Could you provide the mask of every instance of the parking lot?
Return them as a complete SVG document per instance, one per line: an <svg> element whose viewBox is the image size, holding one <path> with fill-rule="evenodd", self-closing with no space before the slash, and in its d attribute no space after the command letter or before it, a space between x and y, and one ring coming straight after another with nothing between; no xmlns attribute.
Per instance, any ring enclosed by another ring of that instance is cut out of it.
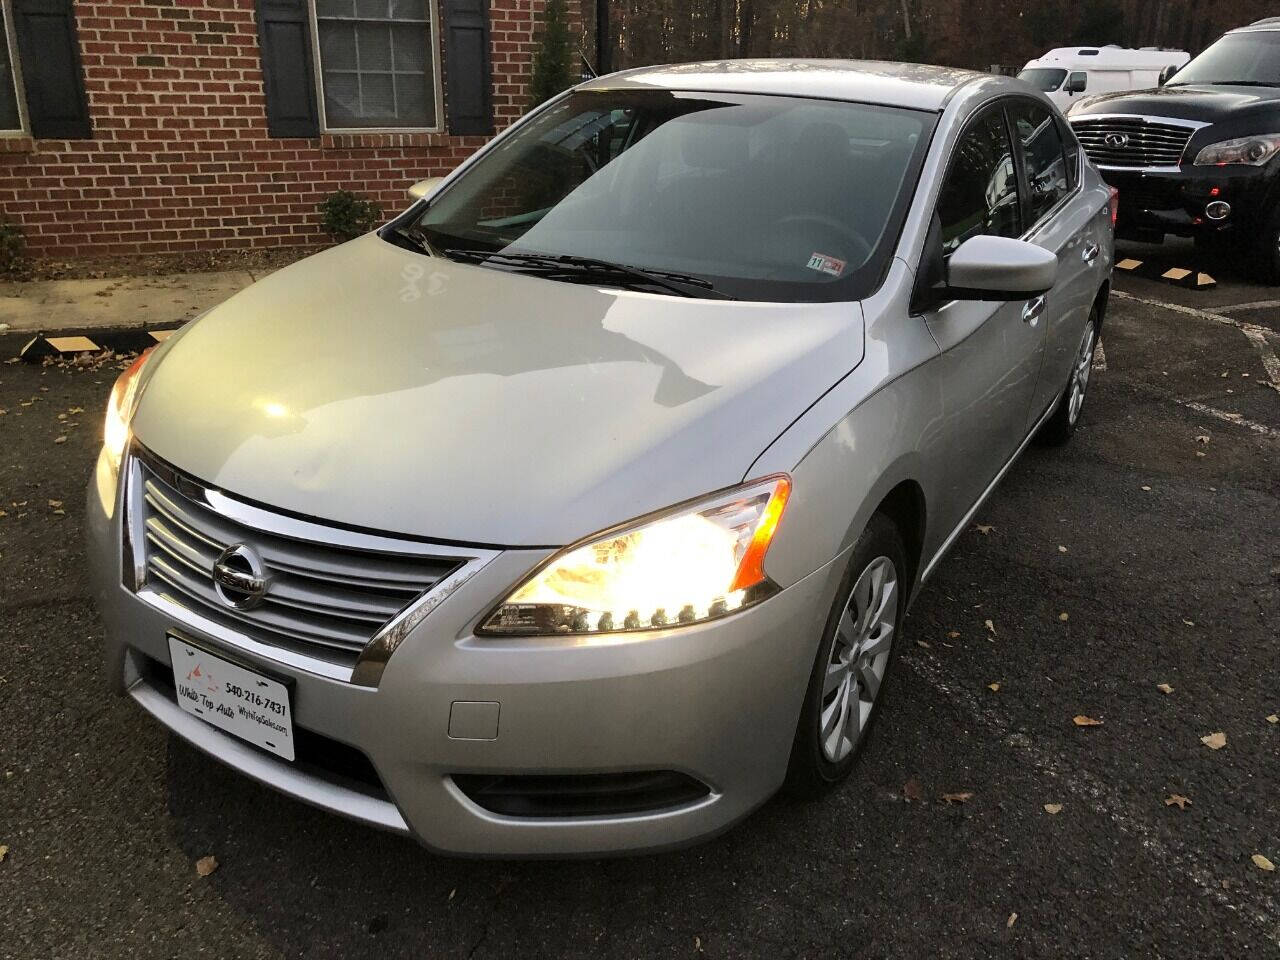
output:
<svg viewBox="0 0 1280 960"><path fill-rule="evenodd" d="M1187 291L1157 280L1119 277L1080 430L1067 448L1029 447L914 605L877 729L850 784L817 804L775 799L720 839L676 853L608 861L466 861L435 858L409 841L340 821L256 785L168 736L131 702L107 696L98 673L101 632L88 593L81 548L82 498L115 368L0 364L0 839L0 957L779 956L1243 957L1280 955L1280 872L1261 869L1253 855L1280 861L1280 362L1280 290L1247 283L1226 259L1203 260L1188 247L1122 247L1122 254L1204 269L1220 281L1213 291ZM195 861L216 856L217 871L198 877ZM10 358L21 341L9 336L0 343Z"/></svg>

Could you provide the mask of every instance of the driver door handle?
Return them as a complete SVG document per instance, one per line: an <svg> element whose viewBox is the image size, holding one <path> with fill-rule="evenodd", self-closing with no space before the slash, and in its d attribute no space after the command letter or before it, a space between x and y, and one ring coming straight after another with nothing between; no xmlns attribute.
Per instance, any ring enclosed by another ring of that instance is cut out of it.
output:
<svg viewBox="0 0 1280 960"><path fill-rule="evenodd" d="M1047 300L1046 296L1042 294L1031 300L1026 303L1022 311L1022 318L1024 322L1033 327L1036 326L1039 319L1044 312L1046 306Z"/></svg>
<svg viewBox="0 0 1280 960"><path fill-rule="evenodd" d="M1085 263L1092 265L1096 260L1100 252L1100 246L1095 242L1089 242L1084 247L1082 251L1082 258Z"/></svg>

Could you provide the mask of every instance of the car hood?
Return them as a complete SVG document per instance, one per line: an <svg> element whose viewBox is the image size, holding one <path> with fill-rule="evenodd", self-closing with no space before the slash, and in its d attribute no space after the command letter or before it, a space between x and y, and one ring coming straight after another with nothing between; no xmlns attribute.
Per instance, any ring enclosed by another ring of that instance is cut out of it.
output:
<svg viewBox="0 0 1280 960"><path fill-rule="evenodd" d="M863 351L862 313L859 304L769 304L677 298L564 283L420 256L369 235L281 270L241 292L182 331L149 369L133 424L134 435L151 453L228 493L307 517L432 539L511 546L559 546L608 526L741 481L757 455L809 405L860 362Z"/></svg>
<svg viewBox="0 0 1280 960"><path fill-rule="evenodd" d="M1255 111L1275 112L1280 106L1280 88L1271 87L1186 85L1180 86L1175 84L1149 90L1120 92L1098 95L1083 102L1069 113L1072 121L1093 114L1132 114L1183 119L1207 123L1214 123Z"/></svg>

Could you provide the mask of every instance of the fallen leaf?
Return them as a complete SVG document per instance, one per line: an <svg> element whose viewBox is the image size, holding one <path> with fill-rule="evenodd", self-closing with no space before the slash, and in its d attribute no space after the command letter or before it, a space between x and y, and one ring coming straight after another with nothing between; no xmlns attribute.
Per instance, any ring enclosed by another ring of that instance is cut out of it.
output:
<svg viewBox="0 0 1280 960"><path fill-rule="evenodd" d="M1265 718L1268 723L1275 724L1280 723L1280 715L1275 714L1271 714Z"/></svg>
<svg viewBox="0 0 1280 960"><path fill-rule="evenodd" d="M924 802L924 793L921 785L917 778L912 777L903 785L903 795L906 800L912 802Z"/></svg>
<svg viewBox="0 0 1280 960"><path fill-rule="evenodd" d="M1001 685L997 682L993 682L988 685L988 689L994 692L999 691Z"/></svg>
<svg viewBox="0 0 1280 960"><path fill-rule="evenodd" d="M1103 724L1103 721L1086 715L1078 715L1073 718L1073 724L1081 727L1090 726L1098 726Z"/></svg>
<svg viewBox="0 0 1280 960"><path fill-rule="evenodd" d="M1209 748L1213 750L1218 750L1226 746L1227 740L1225 732L1216 732L1200 738L1202 743Z"/></svg>
<svg viewBox="0 0 1280 960"><path fill-rule="evenodd" d="M1164 800L1166 806L1172 806L1176 805L1180 810L1184 810L1186 806L1192 803L1190 798L1177 794L1172 794Z"/></svg>
<svg viewBox="0 0 1280 960"><path fill-rule="evenodd" d="M1174 688L1167 683L1159 683L1156 688L1166 695L1174 693Z"/></svg>
<svg viewBox="0 0 1280 960"><path fill-rule="evenodd" d="M1058 617L1059 620L1066 623L1069 619L1069 614L1066 612L1061 612Z"/></svg>
<svg viewBox="0 0 1280 960"><path fill-rule="evenodd" d="M1267 872L1272 872L1276 869L1274 863L1262 854L1254 853L1251 858L1253 863L1260 869Z"/></svg>
<svg viewBox="0 0 1280 960"><path fill-rule="evenodd" d="M1202 451L1197 451L1199 450L1195 451L1195 455L1202 458L1206 456L1206 454Z"/></svg>
<svg viewBox="0 0 1280 960"><path fill-rule="evenodd" d="M1194 627L1195 623L1189 619L1183 618L1182 620L1183 624L1190 627Z"/></svg>
<svg viewBox="0 0 1280 960"><path fill-rule="evenodd" d="M988 619L984 621L984 623L986 628L994 635L996 634L996 630L993 623L992 619Z"/></svg>
<svg viewBox="0 0 1280 960"><path fill-rule="evenodd" d="M694 945L696 952L703 953L702 947L702 943L700 937L696 936L694 938Z"/></svg>
<svg viewBox="0 0 1280 960"><path fill-rule="evenodd" d="M973 796L973 792L959 792L957 793L944 793L941 797L941 802L948 804L962 804L967 802Z"/></svg>
<svg viewBox="0 0 1280 960"><path fill-rule="evenodd" d="M917 639L915 642L919 646L927 649L931 646L925 641Z"/></svg>
<svg viewBox="0 0 1280 960"><path fill-rule="evenodd" d="M1141 489L1148 492L1152 489L1149 485L1142 485Z"/></svg>
<svg viewBox="0 0 1280 960"><path fill-rule="evenodd" d="M1068 548L1063 545L1058 545L1058 551L1064 554L1068 552Z"/></svg>
<svg viewBox="0 0 1280 960"><path fill-rule="evenodd" d="M51 499L47 501L48 505L51 509L57 510L63 507L63 501Z"/></svg>
<svg viewBox="0 0 1280 960"><path fill-rule="evenodd" d="M457 888L452 888L448 896L447 902L451 902L455 897L457 892Z"/></svg>
<svg viewBox="0 0 1280 960"><path fill-rule="evenodd" d="M53 444L61 444L66 442L67 438L64 434L54 439Z"/></svg>
<svg viewBox="0 0 1280 960"><path fill-rule="evenodd" d="M1016 922L1018 915L1016 912L1012 912L1009 917L1006 924L1006 928L1012 928Z"/></svg>
<svg viewBox="0 0 1280 960"><path fill-rule="evenodd" d="M987 525L979 524L976 527L980 534L985 535L989 534L995 527L991 525Z"/></svg>
<svg viewBox="0 0 1280 960"><path fill-rule="evenodd" d="M1210 435L1198 435L1194 438L1197 443L1206 444L1210 443L1211 439Z"/></svg>
<svg viewBox="0 0 1280 960"><path fill-rule="evenodd" d="M1062 811L1063 805L1059 803L1045 803L1043 808L1047 814L1056 815Z"/></svg>
<svg viewBox="0 0 1280 960"><path fill-rule="evenodd" d="M196 872L201 877L207 877L217 870L219 865L215 856L205 856L196 861Z"/></svg>
<svg viewBox="0 0 1280 960"><path fill-rule="evenodd" d="M7 845L0 845L0 863L2 863L8 854L9 848Z"/></svg>
<svg viewBox="0 0 1280 960"><path fill-rule="evenodd" d="M952 630L947 633L947 637L950 639L958 639L961 635L959 631Z"/></svg>

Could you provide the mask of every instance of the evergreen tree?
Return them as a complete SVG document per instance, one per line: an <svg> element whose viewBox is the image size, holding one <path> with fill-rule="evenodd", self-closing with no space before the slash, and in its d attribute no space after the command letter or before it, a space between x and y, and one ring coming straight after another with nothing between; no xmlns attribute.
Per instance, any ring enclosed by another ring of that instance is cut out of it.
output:
<svg viewBox="0 0 1280 960"><path fill-rule="evenodd" d="M530 85L530 106L536 106L550 99L573 84L572 63L572 44L565 0L547 0L542 16L542 28L538 38L538 48L534 55Z"/></svg>

